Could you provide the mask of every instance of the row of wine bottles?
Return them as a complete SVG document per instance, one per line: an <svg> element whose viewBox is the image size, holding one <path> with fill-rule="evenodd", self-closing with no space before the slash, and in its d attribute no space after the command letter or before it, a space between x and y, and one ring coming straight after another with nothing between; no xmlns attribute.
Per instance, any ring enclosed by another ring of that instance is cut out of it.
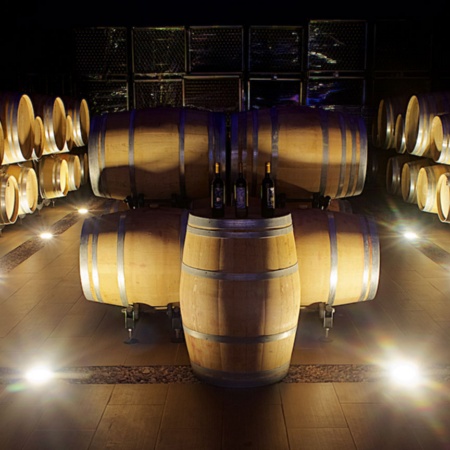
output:
<svg viewBox="0 0 450 450"><path fill-rule="evenodd" d="M260 195L261 205L261 213L262 217L273 217L275 213L275 184L271 174L271 163L266 161L265 168L265 175L261 183ZM215 174L211 184L211 209L212 217L219 218L225 216L226 194L225 184L220 173L220 163L215 162ZM233 190L233 201L236 218L247 218L249 206L248 204L248 189L246 180L244 175L242 162L239 163L238 175L234 183Z"/></svg>

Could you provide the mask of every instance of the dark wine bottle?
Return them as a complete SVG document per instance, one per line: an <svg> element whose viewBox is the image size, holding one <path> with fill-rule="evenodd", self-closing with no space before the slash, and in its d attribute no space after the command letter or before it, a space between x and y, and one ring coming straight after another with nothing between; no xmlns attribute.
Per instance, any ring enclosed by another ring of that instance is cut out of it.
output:
<svg viewBox="0 0 450 450"><path fill-rule="evenodd" d="M238 175L234 185L234 194L235 216L238 218L246 218L248 215L248 192L246 180L243 173L243 165L241 161L239 164Z"/></svg>
<svg viewBox="0 0 450 450"><path fill-rule="evenodd" d="M264 217L274 217L275 211L275 186L274 181L271 176L271 163L266 161L265 168L265 175L262 181L261 186L261 215Z"/></svg>
<svg viewBox="0 0 450 450"><path fill-rule="evenodd" d="M215 174L213 180L211 184L211 206L212 216L216 218L224 217L225 213L225 189L224 182L221 177L220 170L220 163L216 162L215 165Z"/></svg>

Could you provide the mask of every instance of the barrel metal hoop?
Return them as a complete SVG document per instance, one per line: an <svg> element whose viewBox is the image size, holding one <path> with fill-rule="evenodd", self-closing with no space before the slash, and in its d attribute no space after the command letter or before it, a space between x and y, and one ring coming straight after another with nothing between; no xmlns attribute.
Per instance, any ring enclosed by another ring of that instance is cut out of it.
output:
<svg viewBox="0 0 450 450"><path fill-rule="evenodd" d="M191 337L205 341L215 342L223 344L245 344L249 345L260 344L279 341L287 338L295 334L297 330L297 325L290 329L276 334L255 336L239 336L217 335L204 333L191 329L184 324L183 325L183 329L185 333Z"/></svg>
<svg viewBox="0 0 450 450"><path fill-rule="evenodd" d="M229 281L258 281L286 277L298 273L298 263L296 263L292 266L271 271L251 273L231 273L219 271L212 271L191 267L183 262L181 266L182 272L196 277Z"/></svg>
<svg viewBox="0 0 450 450"><path fill-rule="evenodd" d="M328 114L326 110L319 109L319 115L322 133L322 164L320 182L320 193L325 195L327 186L327 175L329 160L329 145L328 122Z"/></svg>
<svg viewBox="0 0 450 450"><path fill-rule="evenodd" d="M135 164L134 155L135 151L134 146L134 137L135 123L136 109L132 109L130 112L129 128L128 139L128 161L129 173L130 185L132 192L133 196L137 197L136 181L135 172Z"/></svg>
<svg viewBox="0 0 450 450"><path fill-rule="evenodd" d="M364 186L367 173L368 157L368 144L367 131L365 123L361 117L357 118L359 135L360 140L359 145L359 170L357 180L356 188L352 195L358 195L362 193ZM357 145L357 140L353 149L356 155ZM353 164L353 157L352 162Z"/></svg>
<svg viewBox="0 0 450 450"><path fill-rule="evenodd" d="M292 224L292 218L291 213L276 217L265 219L216 219L205 217L197 216L193 214L189 214L188 227L189 225L193 233L195 229L204 229L210 231L219 230L221 231L225 229L247 230L266 229L272 230L278 228L289 228Z"/></svg>
<svg viewBox="0 0 450 450"><path fill-rule="evenodd" d="M200 228L193 227L188 224L187 227L187 232L194 235L214 238L218 238L245 239L266 238L270 237L283 236L288 234L293 233L293 226L291 225L282 228L264 229L259 230L255 231L247 231L243 229L239 231L229 231L222 229L213 229L215 230Z"/></svg>
<svg viewBox="0 0 450 450"><path fill-rule="evenodd" d="M128 306L128 301L126 292L125 275L125 267L124 254L126 227L125 223L127 216L126 214L121 214L119 218L118 230L117 245L117 273L118 287L121 301L123 306Z"/></svg>
<svg viewBox="0 0 450 450"><path fill-rule="evenodd" d="M379 237L375 220L370 216L366 216L367 224L368 222L370 245L369 261L369 265L371 261L370 276L370 280L369 284L368 293L365 300L370 300L374 299L376 294L379 282L380 256L380 251Z"/></svg>
<svg viewBox="0 0 450 450"><path fill-rule="evenodd" d="M99 222L94 220L94 229L92 235L92 277L93 285L96 297L99 302L103 303L103 300L101 296L100 287L98 267L98 251L97 253L98 248L99 226Z"/></svg>
<svg viewBox="0 0 450 450"><path fill-rule="evenodd" d="M346 130L346 123L342 114L338 113L338 116L341 134L341 145L342 151L340 160L341 162L339 172L339 177L337 189L335 196L336 198L340 198L343 194L343 189L344 185L346 168L347 166L346 161L347 155L346 149L347 145ZM352 153L352 164L350 168L350 177L346 195L353 184L353 170L355 159L354 140L352 143L353 152Z"/></svg>
<svg viewBox="0 0 450 450"><path fill-rule="evenodd" d="M327 304L332 306L336 297L337 284L338 278L338 258L337 239L337 235L335 219L333 212L327 211L329 233L330 243L330 277L329 281L330 285L329 288L329 292Z"/></svg>

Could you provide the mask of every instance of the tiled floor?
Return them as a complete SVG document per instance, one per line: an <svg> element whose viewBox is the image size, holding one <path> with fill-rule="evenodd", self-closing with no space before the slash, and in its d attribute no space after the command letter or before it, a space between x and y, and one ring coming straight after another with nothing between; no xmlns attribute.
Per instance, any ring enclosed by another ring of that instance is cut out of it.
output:
<svg viewBox="0 0 450 450"><path fill-rule="evenodd" d="M225 388L197 381L170 378L169 382L110 383L78 382L70 369L118 366L137 367L160 366L162 370L174 371L190 363L185 343L173 341L170 320L166 312L143 307L134 332L135 344L126 344L128 336L121 307L87 301L83 294L79 272L80 233L84 217L74 218L75 207L85 196L82 189L3 229L0 245L0 264L2 271L0 330L0 449L46 450L75 449L236 450L241 449L272 450L377 450L450 449L450 358L448 328L450 321L450 274L445 257L450 250L450 228L436 217L387 194L379 185L369 183L364 193L351 201L355 213L373 214L379 225L381 270L377 295L371 302L336 306L333 326L327 338L317 308L302 308L291 361L292 368L301 373L302 367L321 369L378 367L382 375L391 359L404 357L416 360L426 371L425 381L413 390L393 384L385 375L367 381L317 380L302 381L290 378L267 386L248 388ZM40 361L50 365L61 375L49 384L33 386L15 374ZM35 236L41 228L59 223L54 239L43 244ZM399 231L407 226L416 226L423 234L420 242L405 241ZM108 212L116 205L91 197L93 215Z"/></svg>

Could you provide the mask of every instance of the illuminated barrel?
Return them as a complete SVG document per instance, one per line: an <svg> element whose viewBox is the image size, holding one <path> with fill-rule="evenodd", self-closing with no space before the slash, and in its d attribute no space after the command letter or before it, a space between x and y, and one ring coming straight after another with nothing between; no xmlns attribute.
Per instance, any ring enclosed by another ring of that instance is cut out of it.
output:
<svg viewBox="0 0 450 450"><path fill-rule="evenodd" d="M450 92L440 92L424 93L411 96L408 102L405 118L405 133L406 151L411 154L419 156L431 157L430 153L431 149L431 135L433 118L437 115L450 112Z"/></svg>
<svg viewBox="0 0 450 450"><path fill-rule="evenodd" d="M40 195L44 199L51 199L66 196L69 190L69 170L67 161L53 156L44 156L39 161L38 175Z"/></svg>
<svg viewBox="0 0 450 450"><path fill-rule="evenodd" d="M404 96L395 96L381 99L378 105L374 141L375 146L385 149L396 149L396 122L399 114L405 114L408 98Z"/></svg>
<svg viewBox="0 0 450 450"><path fill-rule="evenodd" d="M436 189L437 213L440 221L446 223L450 223L450 173L445 173L440 175Z"/></svg>
<svg viewBox="0 0 450 450"><path fill-rule="evenodd" d="M241 159L246 172L250 195L258 196L261 181L264 175L265 161L272 161L271 173L276 182L278 193L283 193L289 198L303 198L307 192L318 193L335 198L354 196L361 193L364 185L367 168L367 134L364 122L361 117L305 106L279 106L263 109L233 113L231 117L230 139L231 155L230 171L232 181L237 177L238 163Z"/></svg>
<svg viewBox="0 0 450 450"><path fill-rule="evenodd" d="M141 195L145 198L155 200L166 200L178 196L193 198L209 197L210 181L212 179L214 162L220 162L224 171L226 166L226 127L225 114L187 108L160 107L105 114L92 118L88 149L89 155L89 171L92 189L96 196L122 200L129 196Z"/></svg>
<svg viewBox="0 0 450 450"><path fill-rule="evenodd" d="M291 214L264 220L253 214L243 220L230 218L214 219L190 213L188 219L183 254L180 284L180 303L185 339L193 371L201 379L219 386L246 387L273 383L285 377L289 368L298 321L300 306L300 286Z"/></svg>
<svg viewBox="0 0 450 450"><path fill-rule="evenodd" d="M154 307L165 306L173 302L179 302L179 294L182 244L187 217L185 210L174 208L139 208L132 210L115 212L85 219L82 227L80 245L80 274L84 296L90 301L121 306L127 306L137 303L147 304Z"/></svg>
<svg viewBox="0 0 450 450"><path fill-rule="evenodd" d="M450 113L446 114L435 115L432 120L431 131L431 158L436 162L446 164L450 164Z"/></svg>
<svg viewBox="0 0 450 450"><path fill-rule="evenodd" d="M375 297L378 288L380 268L380 247L376 224L370 216L340 212L335 212L317 209L291 211L294 231L300 278L302 306L308 306L315 303L324 303L334 306L371 300Z"/></svg>
<svg viewBox="0 0 450 450"><path fill-rule="evenodd" d="M404 163L417 159L411 155L397 155L399 156L390 157L387 162L386 171L386 190L389 194L401 196L401 177L403 165Z"/></svg>
<svg viewBox="0 0 450 450"><path fill-rule="evenodd" d="M42 118L44 133L44 145L43 154L46 155L57 153L63 150L66 144L66 132L67 123L65 107L63 100L60 97L42 94L30 94L36 115Z"/></svg>
<svg viewBox="0 0 450 450"><path fill-rule="evenodd" d="M38 181L36 172L34 168L23 166L19 164L12 164L7 166L6 170L8 174L13 175L16 179L18 184L19 198L19 209L18 214L20 215L33 213L36 209L38 204L39 194Z"/></svg>
<svg viewBox="0 0 450 450"><path fill-rule="evenodd" d="M0 173L0 224L4 225L16 223L19 211L19 193L17 179L13 175L6 173Z"/></svg>
<svg viewBox="0 0 450 450"><path fill-rule="evenodd" d="M24 94L6 91L7 92L0 92L0 119L3 130L3 134L5 142L2 163L7 164L25 161L32 157L34 145L34 124L35 116L33 104L29 96Z"/></svg>
<svg viewBox="0 0 450 450"><path fill-rule="evenodd" d="M438 210L437 199L437 186L440 176L446 173L450 172L450 165L436 164L420 168L417 180L417 203L419 210L437 214Z"/></svg>
<svg viewBox="0 0 450 450"><path fill-rule="evenodd" d="M82 170L80 158L77 154L63 153L57 154L57 158L67 161L68 169L68 191L73 191L78 190L81 184L82 178Z"/></svg>
<svg viewBox="0 0 450 450"><path fill-rule="evenodd" d="M428 158L417 158L413 160L404 163L402 167L401 176L401 191L403 200L408 203L417 203L417 180L419 172L421 168L433 164L432 160Z"/></svg>
<svg viewBox="0 0 450 450"><path fill-rule="evenodd" d="M69 138L73 141L73 145L77 147L81 147L88 144L90 127L90 116L89 107L86 99L83 98L63 97L67 115L71 118L72 126L72 131L71 129L72 136Z"/></svg>

